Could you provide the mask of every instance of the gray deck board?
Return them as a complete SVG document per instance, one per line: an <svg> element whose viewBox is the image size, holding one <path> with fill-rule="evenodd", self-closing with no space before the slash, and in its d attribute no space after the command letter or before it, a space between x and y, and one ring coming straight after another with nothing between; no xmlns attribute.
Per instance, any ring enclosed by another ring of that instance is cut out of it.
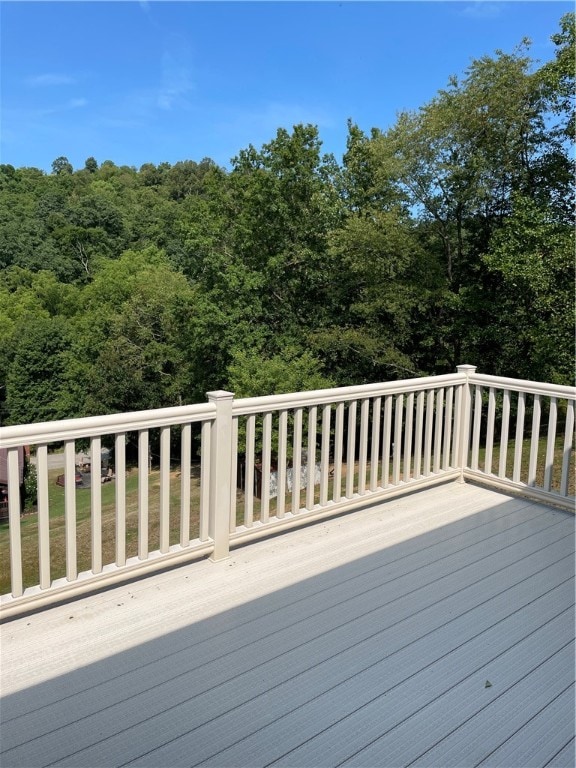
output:
<svg viewBox="0 0 576 768"><path fill-rule="evenodd" d="M380 766L562 766L574 764L574 517L551 508L470 485L451 483L239 548L223 563L200 562L6 623L2 628L1 766L235 766Z"/></svg>

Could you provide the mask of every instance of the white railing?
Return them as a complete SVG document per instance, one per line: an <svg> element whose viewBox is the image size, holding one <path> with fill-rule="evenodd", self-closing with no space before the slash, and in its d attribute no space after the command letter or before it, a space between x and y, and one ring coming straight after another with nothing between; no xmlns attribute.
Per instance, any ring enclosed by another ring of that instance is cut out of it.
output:
<svg viewBox="0 0 576 768"><path fill-rule="evenodd" d="M475 374L470 376L470 412L472 424L465 464L465 477L492 484L501 489L519 490L537 499L574 510L574 494L570 484L574 479L573 457L575 389L570 387Z"/></svg>
<svg viewBox="0 0 576 768"><path fill-rule="evenodd" d="M3 428L0 432L0 447L7 449L9 478L9 523L0 532L1 562L11 564L2 577L9 590L0 600L4 616L200 556L218 560L227 557L231 545L449 479L474 479L573 509L573 489L570 485L576 391L572 388L479 375L473 366L459 366L458 373L377 384L236 400L230 392L209 392L207 404ZM36 454L38 485L37 513L21 517L19 493L18 446L30 446ZM80 447L91 457L91 490L77 489L76 454ZM100 456L103 443L114 449L114 481L100 483ZM63 446L63 492L56 484L57 470L50 469L49 446Z"/></svg>
<svg viewBox="0 0 576 768"><path fill-rule="evenodd" d="M243 455L241 485L244 489L243 507L239 515L234 492L230 507L230 537L232 542L245 541L271 529L288 527L308 518L316 518L362 505L371 500L460 475L457 436L460 430L464 373L371 385L239 400L232 405L233 456ZM259 503L255 503L255 494L261 488ZM234 476L233 487L239 482Z"/></svg>
<svg viewBox="0 0 576 768"><path fill-rule="evenodd" d="M212 400L206 404L2 428L0 432L0 446L8 453L8 527L0 535L3 583L7 580L6 565L9 561L10 593L1 597L3 613L15 608L55 600L63 594L70 595L177 562L192 555L211 554L213 547L210 530L209 461L193 466L192 447L196 442L201 456L209 454L215 428L217 408ZM27 444L36 454L37 490L37 513L29 517L21 514L17 448ZM79 445L90 445L86 452L91 458L90 490L77 488L78 472L74 460ZM114 479L100 475L102 440L114 448ZM51 471L48 447L55 444L63 447L61 468ZM172 462L175 458L179 471L177 509L174 503ZM156 455L158 472L150 473L151 447ZM174 457L173 436L177 428L179 449ZM56 485L57 473L62 473L63 492ZM196 486L195 505L192 501L193 482ZM126 467L130 449L134 456Z"/></svg>

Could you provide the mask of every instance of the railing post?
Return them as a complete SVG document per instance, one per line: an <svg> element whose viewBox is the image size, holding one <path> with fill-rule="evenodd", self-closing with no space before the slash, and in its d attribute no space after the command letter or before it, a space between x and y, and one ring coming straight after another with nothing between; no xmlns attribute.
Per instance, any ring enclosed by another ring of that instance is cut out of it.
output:
<svg viewBox="0 0 576 768"><path fill-rule="evenodd" d="M467 461L470 439L471 413L472 404L471 387L469 381L469 377L476 372L476 366L464 364L457 366L457 372L466 375L466 380L460 387L459 408L457 411L457 420L456 424L457 430L455 437L457 448L457 466L460 471L460 483L465 483L465 472Z"/></svg>
<svg viewBox="0 0 576 768"><path fill-rule="evenodd" d="M219 390L207 393L208 400L216 406L216 416L211 428L210 453L209 536L214 540L214 550L210 558L213 562L229 557L230 502L232 467L232 413L233 393Z"/></svg>

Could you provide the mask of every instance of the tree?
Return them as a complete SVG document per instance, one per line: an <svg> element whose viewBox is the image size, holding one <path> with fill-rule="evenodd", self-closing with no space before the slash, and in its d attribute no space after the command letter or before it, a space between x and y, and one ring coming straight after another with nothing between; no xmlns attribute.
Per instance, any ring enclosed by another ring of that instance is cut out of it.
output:
<svg viewBox="0 0 576 768"><path fill-rule="evenodd" d="M485 371L568 381L572 354L572 233L574 222L574 14L567 14L554 37L555 57L539 67L531 60L526 40L513 52L480 57L418 111L402 113L390 129L364 132L350 119L343 165L323 153L318 128L308 124L279 129L268 143L240 151L228 172L208 159L127 167L89 157L76 173L65 156L54 160L52 173L0 164L0 388L10 384L12 406L21 418L26 408L13 386L20 381L30 397L33 419L44 396L25 375L21 330L40 323L30 355L38 364L43 343L60 366L45 413L74 415L202 400L207 390L236 386L243 394L313 385L317 378L347 384L453 370L462 360L473 360ZM53 319L58 329L51 348L46 324Z"/></svg>
<svg viewBox="0 0 576 768"><path fill-rule="evenodd" d="M376 140L383 163L397 174L398 183L413 208L417 210L437 235L442 245L447 281L455 294L469 279L470 268L479 253L485 251L491 236L510 212L512 195L517 192L532 198L536 191L536 163L543 150L544 106L540 88L530 73L531 61L525 53L526 42L514 54L496 53L495 57L484 57L472 62L462 82L453 76L448 87L416 113L402 113L394 127Z"/></svg>
<svg viewBox="0 0 576 768"><path fill-rule="evenodd" d="M275 354L269 355L258 349L239 349L234 352L228 371L228 385L238 398L246 397L294 392L332 387L334 382L321 372L322 366L321 361L308 350L300 350L293 344L278 350Z"/></svg>
<svg viewBox="0 0 576 768"><path fill-rule="evenodd" d="M556 45L555 58L542 66L537 73L537 79L542 85L549 108L558 119L558 123L552 128L553 132L573 141L575 135L576 107L575 74L574 62L576 41L576 14L572 12L564 15L560 21L560 31L551 36L552 42Z"/></svg>
<svg viewBox="0 0 576 768"><path fill-rule="evenodd" d="M98 169L98 164L95 158L91 156L91 157L87 158L85 162L85 170L89 172L90 173L96 173Z"/></svg>
<svg viewBox="0 0 576 768"><path fill-rule="evenodd" d="M316 126L295 125L292 134L280 128L274 139L257 151L251 146L234 159L230 178L231 198L236 210L231 246L243 263L263 277L264 322L275 332L292 329L295 334L302 325L316 324L326 317L328 309L326 302L330 279L329 255L327 250L328 234L338 215L339 202L334 180L336 169L333 157L320 155L321 143Z"/></svg>
<svg viewBox="0 0 576 768"><path fill-rule="evenodd" d="M169 169L167 173L165 182L172 200L185 200L190 195L202 194L204 187L203 181L206 175L215 165L213 161L208 158L204 158L200 163L188 160L182 162L178 162Z"/></svg>
<svg viewBox="0 0 576 768"><path fill-rule="evenodd" d="M397 206L403 202L405 197L399 190L395 178L383 164L375 149L375 141L380 134L377 129L373 129L370 138L352 121L348 120L347 150L343 157L343 165L337 178L337 185L347 212L370 216L372 210L385 210L392 206Z"/></svg>
<svg viewBox="0 0 576 768"><path fill-rule="evenodd" d="M553 35L551 39L556 46L555 58L545 64L534 73L534 80L540 85L547 110L548 123L546 134L547 141L539 165L539 172L546 185L546 197L545 202L554 208L556 214L567 224L573 221L575 205L573 144L575 138L576 114L576 91L574 63L576 56L575 29L575 13L564 15L560 21L561 31Z"/></svg>
<svg viewBox="0 0 576 768"><path fill-rule="evenodd" d="M69 343L67 322L60 318L35 317L29 319L26 325L26 332L19 335L15 341L16 350L6 377L6 404L9 415L9 422L13 424L31 423L51 420L73 416L74 412L67 411L63 404L66 400L66 388L64 382L63 354Z"/></svg>
<svg viewBox="0 0 576 768"><path fill-rule="evenodd" d="M351 214L342 226L333 232L331 238L331 251L338 276L338 314L334 316L331 327L321 329L311 336L311 345L325 360L326 369L342 384L362 383L398 378L408 373L413 376L419 369L419 359L413 344L414 328L419 326L419 317L441 284L441 275L436 260L428 256L419 244L417 234L409 219L401 209L392 207L387 211L374 206L369 216L367 210Z"/></svg>
<svg viewBox="0 0 576 768"><path fill-rule="evenodd" d="M187 197L182 203L186 219L183 225L186 252L181 263L186 273L198 288L198 308L190 341L190 357L210 360L210 367L197 370L200 390L211 381L211 386L225 386L229 366L238 349L260 349L266 358L291 344L304 349L309 328L328 321L330 314L331 273L329 267L328 234L340 202L332 178L335 170L333 159L320 156L320 143L315 126L295 126L292 133L280 128L275 139L258 150L251 146L234 159L231 174L212 166L204 175L202 195Z"/></svg>
<svg viewBox="0 0 576 768"><path fill-rule="evenodd" d="M498 308L497 283L494 272L487 270L483 258L500 231L514 214L514 200L519 196L534 203L540 210L555 211L566 221L570 215L563 201L572 197L566 153L546 119L551 102L527 52L528 44L526 40L513 54L497 51L494 57L486 56L472 62L462 81L452 77L448 87L417 112L401 114L396 125L385 133L374 137L374 149L387 173L392 176L419 221L418 229L428 254L438 254L444 269L445 289L439 294L425 334L430 340L436 336L436 343L427 345L441 354L429 359L425 367L431 372L451 368L483 347L479 339L478 328L490 328Z"/></svg>
<svg viewBox="0 0 576 768"><path fill-rule="evenodd" d="M490 273L500 278L495 293L494 307L499 309L494 314L490 336L491 366L498 374L565 384L573 384L573 341L575 321L574 302L574 255L575 243L574 228L555 221L546 210L538 207L534 201L517 195L511 216L493 239L490 249L484 259Z"/></svg>
<svg viewBox="0 0 576 768"><path fill-rule="evenodd" d="M157 249L149 248L142 252L126 251L118 260L103 262L95 272L92 282L82 290L83 310L74 324L74 339L67 362L71 390L78 392L82 387L84 410L90 414L153 408L190 402L192 386L191 363L185 354L191 316L195 313L195 292L182 275L173 270L164 254Z"/></svg>
<svg viewBox="0 0 576 768"><path fill-rule="evenodd" d="M52 173L55 175L71 175L73 172L73 167L66 156L61 156L52 161Z"/></svg>

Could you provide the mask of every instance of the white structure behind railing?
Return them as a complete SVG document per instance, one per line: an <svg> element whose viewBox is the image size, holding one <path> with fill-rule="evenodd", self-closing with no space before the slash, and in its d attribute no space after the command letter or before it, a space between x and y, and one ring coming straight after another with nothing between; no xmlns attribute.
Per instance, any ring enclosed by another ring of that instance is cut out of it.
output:
<svg viewBox="0 0 576 768"><path fill-rule="evenodd" d="M575 389L476 374L474 366L459 366L458 373L360 386L236 400L227 392L209 392L207 404L3 428L0 432L0 447L8 449L9 485L9 527L0 536L10 536L10 592L1 598L3 616L203 555L218 560L227 557L231 545L449 479L473 479L574 509L569 483L573 445ZM89 521L77 519L77 492L75 458L78 441L89 441L93 469L99 462L103 438L115 446L114 516L103 519L102 485L92 472ZM23 564L23 548L32 546L19 505L17 448L23 445L35 446L38 480L38 504L34 544L38 578L33 584ZM48 447L55 443L64 445L64 541L61 564L55 563L49 496ZM157 507L150 509L151 490L149 470L151 435L159 447ZM173 462L179 469L179 502L170 501L174 483ZM192 494L193 444L201 460ZM136 446L134 467L127 471L127 442ZM238 491L238 455L243 455L243 493ZM106 557L101 542L113 539L113 553ZM127 479L136 475L137 488L127 491ZM79 555L79 540L85 548L89 536L89 555ZM270 474L274 473L276 492L271 496ZM555 462L559 446L562 459ZM153 522L158 533L150 535Z"/></svg>

